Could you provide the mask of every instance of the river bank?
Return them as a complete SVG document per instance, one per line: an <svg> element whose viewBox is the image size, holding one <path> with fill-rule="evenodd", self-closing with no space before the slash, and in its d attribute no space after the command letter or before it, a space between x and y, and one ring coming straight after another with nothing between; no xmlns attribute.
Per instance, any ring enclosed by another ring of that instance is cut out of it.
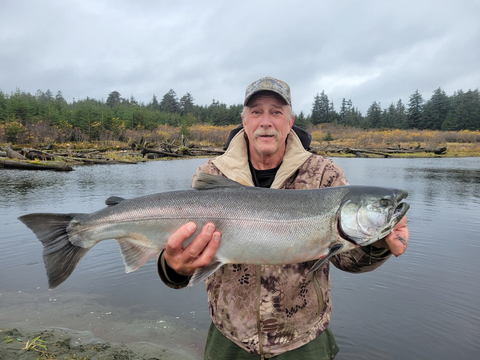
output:
<svg viewBox="0 0 480 360"><path fill-rule="evenodd" d="M197 353L201 352L195 344L186 345L184 340L198 338L198 332L188 329L177 319L168 317L159 318L158 314L152 313L150 319L140 315L133 321L126 321L130 318L125 309L109 304L101 305L101 297L93 295L77 294L68 295L64 294L50 295L38 288L37 293L16 292L4 292L0 293L2 323L0 329L0 359L35 360L39 359L58 360L109 360L113 359L130 360L198 360ZM203 339L197 339L198 343L202 343Z"/></svg>
<svg viewBox="0 0 480 360"><path fill-rule="evenodd" d="M21 146L11 147L10 145L0 146L0 168L11 169L40 170L71 171L77 166L83 165L130 164L161 159L177 159L199 157L214 157L220 155L225 151L221 147L209 146L178 146L132 149L126 146L107 147L103 145L91 146L82 149L78 144L67 148L60 146L55 149L44 146L40 146L36 149ZM480 143L448 143L441 147L432 147L410 144L394 147L388 146L378 147L355 147L347 146L341 141L334 141L323 144L313 141L310 152L327 157L416 158L445 157L480 157Z"/></svg>
<svg viewBox="0 0 480 360"><path fill-rule="evenodd" d="M22 326L24 327L15 327L4 330L0 333L4 340L0 344L0 359L36 360L41 359L90 360L108 360L112 359L133 360L183 360L192 358L174 352L151 343L141 342L126 344L119 344L111 343L95 337L90 332L61 328L52 328L38 329Z"/></svg>

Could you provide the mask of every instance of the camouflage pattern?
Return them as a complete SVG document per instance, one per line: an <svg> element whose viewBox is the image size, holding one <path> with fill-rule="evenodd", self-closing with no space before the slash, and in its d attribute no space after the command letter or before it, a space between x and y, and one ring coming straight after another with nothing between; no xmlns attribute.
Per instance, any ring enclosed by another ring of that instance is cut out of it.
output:
<svg viewBox="0 0 480 360"><path fill-rule="evenodd" d="M262 91L270 91L274 92L278 94L285 100L288 105L292 106L291 99L290 88L288 84L280 80L270 77L265 77L254 82L247 87L245 94L244 106L246 106L250 98L256 93Z"/></svg>
<svg viewBox="0 0 480 360"><path fill-rule="evenodd" d="M215 325L223 335L250 353L271 357L298 348L314 339L325 330L330 321L331 309L329 267L328 263L307 277L306 274L315 261L304 263L287 265L261 265L230 264L224 266L205 281L211 317ZM330 160L309 153L306 161L299 164L281 164L277 178L286 168L291 174L278 188L289 189L306 189L346 185L348 184L343 171ZM389 258L389 252L359 248L339 255L331 260L334 265L343 270L353 272L363 272L375 269ZM234 153L240 149L246 149L242 146L229 146L222 162L211 160L199 167L198 171L222 176L229 165L241 169L234 161L246 158L246 154ZM287 152L304 150L297 136L293 132L289 135ZM245 141L243 136L236 136L231 142ZM243 177L248 177L248 166Z"/></svg>

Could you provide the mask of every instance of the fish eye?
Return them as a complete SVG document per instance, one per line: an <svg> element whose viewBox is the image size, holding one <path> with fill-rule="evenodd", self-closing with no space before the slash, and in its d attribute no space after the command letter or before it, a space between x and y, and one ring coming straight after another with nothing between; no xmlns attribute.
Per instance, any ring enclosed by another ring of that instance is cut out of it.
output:
<svg viewBox="0 0 480 360"><path fill-rule="evenodd" d="M380 201L380 205L385 206L385 207L391 205L391 203L392 203L390 199L384 198L383 197Z"/></svg>

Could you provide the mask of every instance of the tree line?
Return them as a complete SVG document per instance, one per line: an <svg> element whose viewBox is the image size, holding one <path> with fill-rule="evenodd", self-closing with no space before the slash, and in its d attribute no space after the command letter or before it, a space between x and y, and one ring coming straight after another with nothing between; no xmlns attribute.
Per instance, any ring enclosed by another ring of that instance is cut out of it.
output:
<svg viewBox="0 0 480 360"><path fill-rule="evenodd" d="M87 140L99 140L102 134L108 133L113 138L121 139L122 134L127 130L153 130L162 125L178 127L187 131L188 127L194 124L206 124L220 126L240 123L241 104L229 105L214 100L208 105L196 105L192 93L186 93L180 99L172 88L160 100L154 95L147 104L139 102L133 97L123 98L117 90L109 94L106 101L88 98L66 102L60 90L54 95L50 90L44 91L39 90L33 95L18 89L10 94L0 91L0 124L7 134L7 139L12 141L25 125L43 123L63 133L69 141ZM382 109L381 104L374 101L364 116L350 100L343 99L338 111L323 90L314 97L311 114L306 115L301 111L296 117L296 125L305 128L325 123L331 123L365 129L375 128L380 129L459 130L480 130L480 95L479 90L458 91L449 96L439 87L427 101L417 90L410 96L408 104L403 104L402 99Z"/></svg>

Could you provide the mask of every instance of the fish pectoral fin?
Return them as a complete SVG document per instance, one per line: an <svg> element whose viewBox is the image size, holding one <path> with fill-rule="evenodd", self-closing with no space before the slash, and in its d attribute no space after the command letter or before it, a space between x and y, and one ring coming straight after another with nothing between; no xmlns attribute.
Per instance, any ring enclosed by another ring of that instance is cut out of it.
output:
<svg viewBox="0 0 480 360"><path fill-rule="evenodd" d="M125 238L120 239L116 239L119 243L121 254L123 258L126 273L132 272L138 269L153 257L159 254L159 250L139 244L138 242L131 239Z"/></svg>
<svg viewBox="0 0 480 360"><path fill-rule="evenodd" d="M188 286L192 286L202 281L215 272L221 267L225 264L219 260L216 260L211 262L211 263L204 267L196 269L194 273L189 282Z"/></svg>
<svg viewBox="0 0 480 360"><path fill-rule="evenodd" d="M307 276L318 269L324 264L333 256L339 252L344 246L343 244L336 244L329 248L329 250L328 254L324 257L318 260L307 273Z"/></svg>

